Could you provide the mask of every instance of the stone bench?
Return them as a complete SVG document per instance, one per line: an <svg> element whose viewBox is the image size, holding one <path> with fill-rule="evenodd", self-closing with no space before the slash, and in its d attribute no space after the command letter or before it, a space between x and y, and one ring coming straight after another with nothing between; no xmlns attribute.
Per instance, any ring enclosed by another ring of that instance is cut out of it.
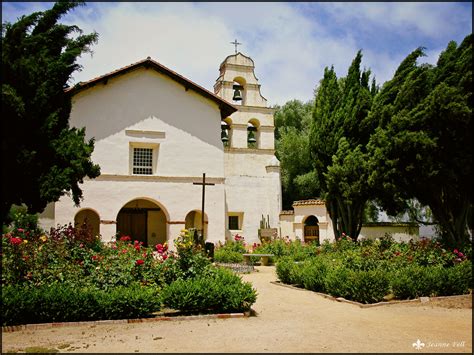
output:
<svg viewBox="0 0 474 355"><path fill-rule="evenodd" d="M256 257L260 257L261 265L266 266L267 266L269 261L269 257L273 257L275 255L273 254L243 254L244 260L247 264L250 264L250 257L252 256Z"/></svg>

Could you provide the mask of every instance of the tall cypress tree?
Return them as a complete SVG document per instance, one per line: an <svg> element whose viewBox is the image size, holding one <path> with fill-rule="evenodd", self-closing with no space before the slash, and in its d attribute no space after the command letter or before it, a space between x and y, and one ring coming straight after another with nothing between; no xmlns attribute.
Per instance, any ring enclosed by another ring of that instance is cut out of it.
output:
<svg viewBox="0 0 474 355"><path fill-rule="evenodd" d="M470 33L459 46L454 42L450 42L445 51L441 53L436 66L424 65L417 65L416 60L423 55L423 49L419 48L413 52L402 62L393 79L384 86L376 100L371 118L381 126L370 140L369 148L372 170L369 181L372 187L376 189L384 208L392 214L403 208L403 201L415 198L423 205L430 207L434 219L441 228L443 239L447 244L458 245L468 241L467 220L472 203L472 120L473 100L472 91L473 37Z"/></svg>
<svg viewBox="0 0 474 355"><path fill-rule="evenodd" d="M371 196L370 192L367 188L366 180L368 175L365 153L365 147L371 132L367 130L365 122L372 105L373 98L377 91L374 82L369 86L370 71L366 70L361 72L360 67L362 55L360 50L353 61L345 78L338 80L333 69L326 69L320 88L316 95L310 143L315 170L318 176L327 208L333 222L333 227L336 237L341 236L343 232L356 240L360 232L367 203Z"/></svg>
<svg viewBox="0 0 474 355"><path fill-rule="evenodd" d="M93 178L100 174L99 166L92 163L90 159L94 144L93 140L85 141L85 129L70 128L68 122L71 109L71 97L64 91L73 72L81 68L76 62L77 57L90 50L90 45L96 42L98 37L96 33L84 35L77 26L69 26L57 23L60 17L84 2L59 1L55 3L52 9L22 17L15 23L2 23L2 133L2 193L1 216L2 223L7 222L6 217L12 204L26 204L31 213L41 212L49 202L55 201L66 192L71 193L74 202L78 205L83 194L79 186L85 176ZM73 33L78 33L77 38L71 38Z"/></svg>

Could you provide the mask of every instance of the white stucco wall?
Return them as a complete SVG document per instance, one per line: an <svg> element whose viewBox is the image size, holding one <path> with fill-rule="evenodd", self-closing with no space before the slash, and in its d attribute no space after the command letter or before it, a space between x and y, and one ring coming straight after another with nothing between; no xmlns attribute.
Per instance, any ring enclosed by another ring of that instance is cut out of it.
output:
<svg viewBox="0 0 474 355"><path fill-rule="evenodd" d="M304 230L304 222L306 218L312 215L318 218L319 223L320 239L321 244L325 240L331 242L335 241L332 222L324 204L305 204L294 206L294 214L280 214L279 218L280 224L281 236L289 236L293 241L297 237L303 240ZM400 224L385 223L380 225L367 225L362 227L358 240L367 239L375 239L383 237L385 234L389 234L398 242L402 241L407 242L411 239L415 240L419 240L419 228Z"/></svg>
<svg viewBox="0 0 474 355"><path fill-rule="evenodd" d="M411 239L415 240L413 241L419 240L419 227L413 227L409 228L408 226L400 225L387 225L389 224L381 226L363 226L359 236L359 240L366 239L372 239L374 240L382 237L386 234L390 234L396 242L407 242Z"/></svg>
<svg viewBox="0 0 474 355"><path fill-rule="evenodd" d="M295 240L294 223L294 216L292 213L291 215L285 214L280 214L279 219L280 219L280 223L279 224L280 230L279 232L281 237L285 238L287 235L291 240Z"/></svg>
<svg viewBox="0 0 474 355"><path fill-rule="evenodd" d="M98 212L101 220L100 231L103 240L108 241L115 234L117 214L126 203L135 199L144 198L157 203L165 213L167 221L167 237L170 245L184 227L186 214L193 210L201 210L201 186L192 184L202 179L202 173L206 173L206 181L216 185L206 187L206 199L205 212L209 220L207 241L225 240L224 151L220 136L220 112L217 104L184 87L154 70L142 68L122 76L110 79L106 85L100 84L79 93L73 98L73 108L71 114L71 126L80 127L86 126L87 138L95 137L95 147L92 157L93 162L101 165L101 176L94 180L86 180L82 186L84 197L81 208L90 207ZM131 146L142 144L157 148L154 175L131 176ZM74 207L71 199L65 195L55 204L54 213L56 223L63 224L72 221L79 208Z"/></svg>
<svg viewBox="0 0 474 355"><path fill-rule="evenodd" d="M86 134L88 138L95 137L96 141L92 160L100 165L102 173L129 175L129 161L130 143L142 143L159 144L156 174L163 176L198 176L205 172L208 176L223 177L223 147L220 138L220 113L217 105L190 90L186 91L182 85L151 69L146 70L142 68L125 75L109 80L107 85L99 84L76 95L73 99L73 105L70 122L71 126L81 127L86 126Z"/></svg>

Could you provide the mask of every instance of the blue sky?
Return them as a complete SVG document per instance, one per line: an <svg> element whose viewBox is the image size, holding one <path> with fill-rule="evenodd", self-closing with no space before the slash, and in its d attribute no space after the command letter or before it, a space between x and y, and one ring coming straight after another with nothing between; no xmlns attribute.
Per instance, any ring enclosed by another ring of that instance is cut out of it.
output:
<svg viewBox="0 0 474 355"><path fill-rule="evenodd" d="M362 65L370 69L380 84L390 79L400 62L412 51L420 46L426 47L427 56L422 62L435 63L439 54L452 39L459 43L472 31L472 2L405 2L401 3L385 2L316 2L214 3L120 2L104 3L92 2L74 10L60 21L65 23L76 24L87 33L96 30L100 41L92 47L94 55L86 54L78 60L83 67L82 72L75 73L72 82L85 81L150 56L164 65L212 91L218 72L219 65L226 56L234 52L234 47L229 43L235 39L242 43L238 50L254 59L256 76L262 86L261 91L271 104L282 104L291 99L306 101L312 98L314 89L322 77L325 66L334 66L338 76L344 76L357 51L362 48L363 58ZM37 2L2 2L2 21L14 21L21 15L50 8L53 3Z"/></svg>

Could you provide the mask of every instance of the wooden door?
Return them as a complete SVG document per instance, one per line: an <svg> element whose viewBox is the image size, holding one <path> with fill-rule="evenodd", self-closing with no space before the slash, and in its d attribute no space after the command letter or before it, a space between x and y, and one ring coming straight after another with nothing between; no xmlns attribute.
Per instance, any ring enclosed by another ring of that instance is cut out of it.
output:
<svg viewBox="0 0 474 355"><path fill-rule="evenodd" d="M142 242L145 247L147 244L147 211L144 209L130 210L122 209L118 215L117 222L117 231L124 235L130 236L132 240L137 240Z"/></svg>

